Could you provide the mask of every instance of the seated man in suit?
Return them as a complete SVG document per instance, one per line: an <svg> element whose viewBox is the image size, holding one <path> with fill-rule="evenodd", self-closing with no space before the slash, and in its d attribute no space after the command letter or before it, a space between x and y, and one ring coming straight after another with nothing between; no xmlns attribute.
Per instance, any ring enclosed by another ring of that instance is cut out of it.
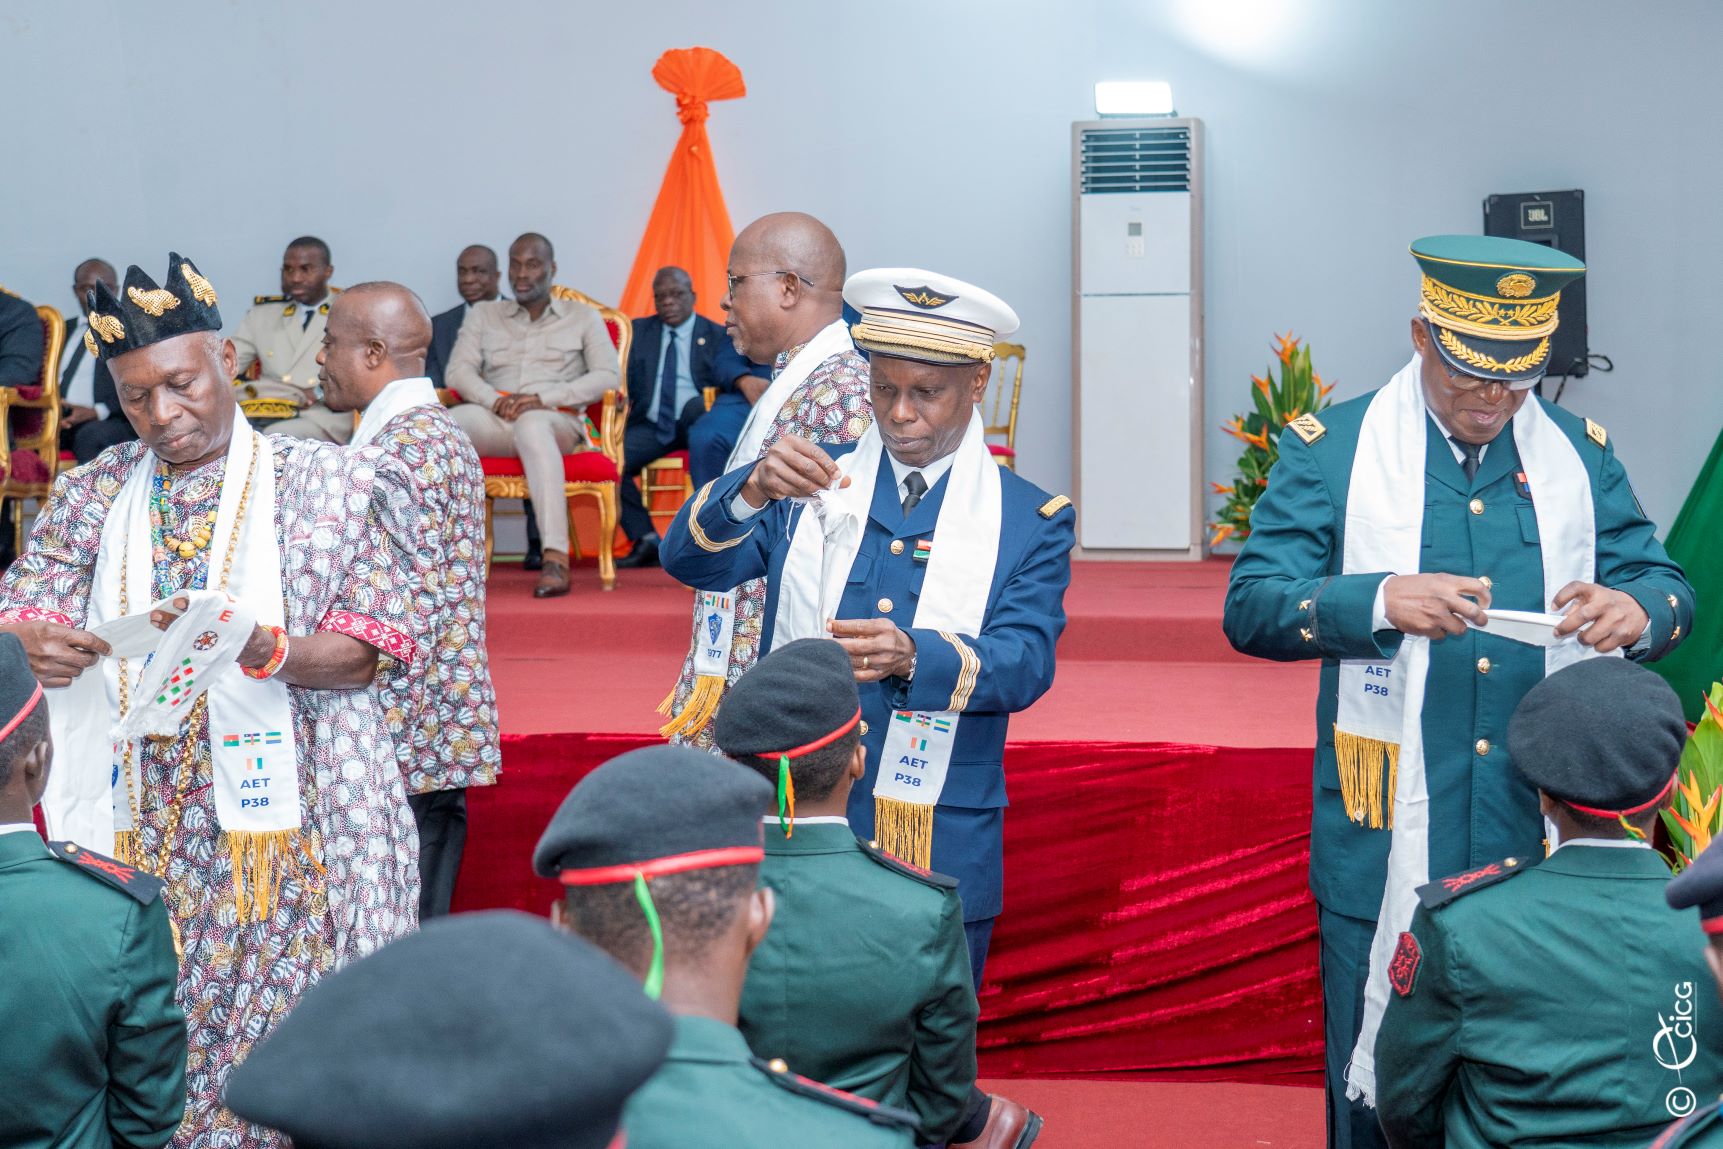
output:
<svg viewBox="0 0 1723 1149"><path fill-rule="evenodd" d="M88 302L97 282L105 283L110 291L118 292L118 278L113 266L104 260L91 258L78 265L74 274L74 294L80 308L77 315L66 320L66 334L60 375L61 421L61 449L71 451L79 465L90 461L110 446L137 438L136 433L120 409L115 387L107 363L89 354L82 337L87 327Z"/></svg>
<svg viewBox="0 0 1723 1149"><path fill-rule="evenodd" d="M450 410L481 456L520 457L543 544L543 568L533 594L540 598L566 594L569 588L569 523L565 498L563 456L587 446L580 411L619 384L619 358L603 318L594 307L552 295L556 265L551 241L537 233L525 233L509 248L509 276L514 299L478 303L462 326L446 371L447 384L465 400Z"/></svg>
<svg viewBox="0 0 1723 1149"><path fill-rule="evenodd" d="M627 377L630 395L630 409L624 442L625 465L621 496L620 525L634 547L617 565L624 567L656 566L660 540L635 479L646 465L672 452L689 446L691 429L707 412L702 391L719 384L713 367L721 348L727 344L722 327L694 311L696 297L690 275L680 267L665 266L653 278L655 315L633 320L634 331Z"/></svg>
<svg viewBox="0 0 1723 1149"><path fill-rule="evenodd" d="M499 299L500 270L495 252L486 245L474 244L463 249L457 259L457 288L463 302L432 318L433 334L425 365L425 374L438 389L446 387L445 372L463 321L475 304Z"/></svg>
<svg viewBox="0 0 1723 1149"><path fill-rule="evenodd" d="M16 388L37 386L40 382L45 348L40 320L32 304L13 293L0 287L0 387Z"/></svg>

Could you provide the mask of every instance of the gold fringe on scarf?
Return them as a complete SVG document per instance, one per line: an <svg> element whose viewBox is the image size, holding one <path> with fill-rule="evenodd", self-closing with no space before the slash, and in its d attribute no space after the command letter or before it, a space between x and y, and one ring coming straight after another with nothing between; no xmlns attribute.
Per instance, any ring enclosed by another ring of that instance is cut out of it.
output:
<svg viewBox="0 0 1723 1149"><path fill-rule="evenodd" d="M931 844L935 806L928 804L919 804L875 795L875 838L878 848L909 864L924 869L931 869Z"/></svg>
<svg viewBox="0 0 1723 1149"><path fill-rule="evenodd" d="M139 836L135 829L130 830L116 830L114 838L114 858L126 865L140 869Z"/></svg>
<svg viewBox="0 0 1723 1149"><path fill-rule="evenodd" d="M227 835L233 875L235 907L240 920L267 921L272 916L284 870L290 865L297 869L298 857L305 856L298 830L280 830L266 832L228 831Z"/></svg>
<svg viewBox="0 0 1723 1149"><path fill-rule="evenodd" d="M657 712L671 719L659 729L664 738L690 738L704 729L713 717L723 696L726 681L723 676L696 676L688 702L680 713L673 716L675 693L674 688L658 706Z"/></svg>
<svg viewBox="0 0 1723 1149"><path fill-rule="evenodd" d="M1336 726L1334 732L1335 751L1344 806L1350 821L1373 829L1392 828L1399 750L1399 745L1342 731Z"/></svg>

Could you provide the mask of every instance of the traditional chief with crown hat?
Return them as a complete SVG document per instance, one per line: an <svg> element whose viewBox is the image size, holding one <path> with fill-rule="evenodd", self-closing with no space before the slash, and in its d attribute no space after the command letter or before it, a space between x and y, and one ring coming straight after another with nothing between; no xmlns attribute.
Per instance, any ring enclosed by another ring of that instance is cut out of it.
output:
<svg viewBox="0 0 1723 1149"><path fill-rule="evenodd" d="M1387 967L1397 938L1408 927L1418 885L1511 856L1537 856L1543 835L1536 792L1511 766L1506 723L1521 698L1549 672L1595 654L1653 660L1677 645L1692 623L1693 589L1657 540L1604 428L1531 394L1549 369L1562 289L1585 273L1581 262L1546 246L1498 237L1433 235L1411 245L1420 273L1417 313L1409 321L1413 358L1382 389L1291 420L1278 438L1279 459L1253 512L1251 533L1232 568L1223 624L1233 645L1245 653L1278 660L1320 659L1310 885L1320 908L1331 1145L1379 1145L1372 1038L1386 1002ZM1502 611L1562 615L1560 620L1495 618Z"/></svg>
<svg viewBox="0 0 1723 1149"><path fill-rule="evenodd" d="M823 447L787 435L760 459L704 486L679 514L664 542L663 564L674 576L699 589L722 590L751 578L768 578L761 650L768 651L799 638L829 636L844 646L859 684L869 771L854 791L848 812L853 831L908 861L958 878L976 985L1002 898L1003 751L1009 716L1033 703L1052 684L1055 642L1062 629L1074 516L1068 497L1052 496L992 461L976 406L987 386L996 339L1017 331L1018 317L1006 303L976 285L918 268L859 271L845 283L844 299L861 314L851 330L856 346L870 356L873 427L854 445Z"/></svg>

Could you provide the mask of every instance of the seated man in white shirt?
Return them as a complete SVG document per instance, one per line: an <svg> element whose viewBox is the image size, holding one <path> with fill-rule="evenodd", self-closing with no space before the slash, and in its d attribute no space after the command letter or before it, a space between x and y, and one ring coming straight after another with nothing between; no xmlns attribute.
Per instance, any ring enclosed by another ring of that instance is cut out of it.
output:
<svg viewBox="0 0 1723 1149"><path fill-rule="evenodd" d="M109 446L136 439L136 433L120 409L114 384L106 363L88 354L82 338L88 309L86 299L99 281L106 284L111 292L119 289L115 269L104 260L93 258L82 262L75 268L73 289L79 312L66 320L65 350L61 361L60 396L62 405L60 447L72 451L78 464L89 462Z"/></svg>

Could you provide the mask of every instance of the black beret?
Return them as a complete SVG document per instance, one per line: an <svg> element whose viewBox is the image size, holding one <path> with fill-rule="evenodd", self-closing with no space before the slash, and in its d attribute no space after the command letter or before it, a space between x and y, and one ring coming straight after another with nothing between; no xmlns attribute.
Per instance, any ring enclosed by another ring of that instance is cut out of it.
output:
<svg viewBox="0 0 1723 1149"><path fill-rule="evenodd" d="M309 990L292 1013L232 1072L225 1089L224 1104L248 1121L284 1132L305 1149L435 1149L442 1146L601 1149L613 1140L625 1100L655 1072L669 1049L673 1026L665 1010L645 996L637 979L591 945L520 912L494 911L443 918L328 977Z"/></svg>
<svg viewBox="0 0 1723 1149"><path fill-rule="evenodd" d="M760 659L728 692L713 729L716 743L725 754L736 756L799 756L855 727L860 717L860 700L849 656L838 642L821 637L795 640Z"/></svg>
<svg viewBox="0 0 1723 1149"><path fill-rule="evenodd" d="M11 734L36 708L42 697L42 687L31 671L25 650L17 636L9 632L0 632L0 741Z"/></svg>
<svg viewBox="0 0 1723 1149"><path fill-rule="evenodd" d="M219 331L222 326L214 287L200 275L192 261L170 251L167 279L161 287L137 265L128 266L122 290L117 295L101 281L85 296L90 315L85 336L87 350L103 361L171 338L195 332Z"/></svg>
<svg viewBox="0 0 1723 1149"><path fill-rule="evenodd" d="M1679 910L1699 906L1702 925L1708 935L1723 934L1723 847L1714 842L1666 886L1666 899L1672 908Z"/></svg>
<svg viewBox="0 0 1723 1149"><path fill-rule="evenodd" d="M1688 730L1674 689L1652 671L1621 658L1595 656L1552 673L1528 691L1515 710L1508 727L1508 744L1515 767L1537 788L1584 813L1610 817L1641 812L1663 797L1670 788Z"/></svg>
<svg viewBox="0 0 1723 1149"><path fill-rule="evenodd" d="M762 818L773 798L773 787L757 774L727 759L691 747L666 745L634 750L602 764L573 788L549 823L534 852L533 867L544 878L564 877L566 871L596 871L717 851L754 850L754 856L714 855L708 865L744 864L758 860L764 841ZM630 880L632 873L608 880ZM700 868L678 864L675 869Z"/></svg>

